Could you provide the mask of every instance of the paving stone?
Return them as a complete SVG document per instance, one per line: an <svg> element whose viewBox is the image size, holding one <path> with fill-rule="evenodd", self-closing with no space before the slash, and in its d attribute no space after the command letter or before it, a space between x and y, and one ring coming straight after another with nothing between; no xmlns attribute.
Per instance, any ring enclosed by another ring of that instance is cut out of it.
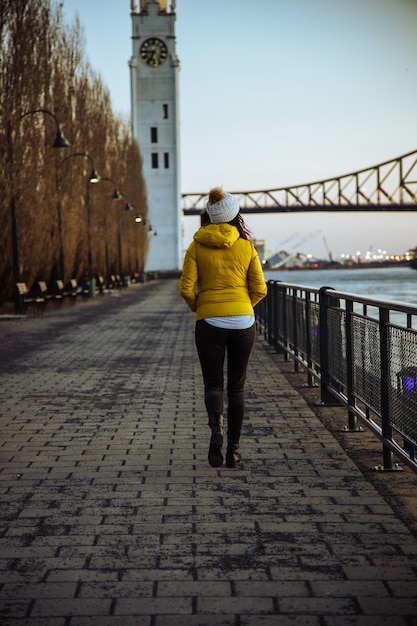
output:
<svg viewBox="0 0 417 626"><path fill-rule="evenodd" d="M156 615L173 614L177 615L177 619L181 624L181 616L192 614L192 599L188 597L183 597L143 598L136 597L127 599L123 598L119 598L116 603L115 611L115 615L133 616L150 615Z"/></svg>
<svg viewBox="0 0 417 626"><path fill-rule="evenodd" d="M417 626L417 542L407 518L389 505L284 375L285 366L261 336L257 338L248 373L240 469L212 468L207 463L208 431L201 374L193 338L194 319L179 296L177 280L158 280L124 289L118 298L98 298L37 317L9 319L0 323L0 624L7 626L236 626ZM408 489L405 471L397 484L403 492Z"/></svg>
<svg viewBox="0 0 417 626"><path fill-rule="evenodd" d="M134 621L132 624L132 616L125 617L115 616L111 616L101 617L71 617L69 622L70 626L151 626L151 617L145 616L134 616Z"/></svg>
<svg viewBox="0 0 417 626"><path fill-rule="evenodd" d="M50 598L48 599L36 599L31 610L30 616L37 617L42 616L49 617L66 615L66 617L74 615L92 616L99 617L109 615L111 606L111 601L103 598L97 599L83 599L79 598L67 599L58 599Z"/></svg>

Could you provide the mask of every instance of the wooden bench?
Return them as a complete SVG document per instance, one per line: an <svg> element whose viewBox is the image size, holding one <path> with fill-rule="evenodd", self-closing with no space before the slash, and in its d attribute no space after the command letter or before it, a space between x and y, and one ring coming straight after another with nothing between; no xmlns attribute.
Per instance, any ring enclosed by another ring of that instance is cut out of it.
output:
<svg viewBox="0 0 417 626"><path fill-rule="evenodd" d="M50 289L50 293L54 298L54 303L57 305L61 305L67 297L68 295L67 291L62 280L56 280L53 285Z"/></svg>
<svg viewBox="0 0 417 626"><path fill-rule="evenodd" d="M132 279L131 279L133 283L141 283L145 282L145 274L142 272L135 272L132 277Z"/></svg>
<svg viewBox="0 0 417 626"><path fill-rule="evenodd" d="M49 290L45 281L38 281L35 290L35 294L39 294L43 298L46 306L50 302L56 305L62 304L63 298L63 294L57 293L53 290ZM63 281L58 281L61 282Z"/></svg>
<svg viewBox="0 0 417 626"><path fill-rule="evenodd" d="M69 280L65 287L65 297L68 298L69 302L75 304L77 300L77 297L80 291L77 281L75 278Z"/></svg>
<svg viewBox="0 0 417 626"><path fill-rule="evenodd" d="M29 307L31 307L34 315L39 315L43 312L43 308L45 304L44 298L40 295L36 294L32 294L25 283L18 282L20 283L16 283L16 289L19 302L18 313L25 314Z"/></svg>
<svg viewBox="0 0 417 626"><path fill-rule="evenodd" d="M83 300L91 295L90 288L88 281L86 279L82 279L84 280L81 280L78 286L78 293L82 296Z"/></svg>
<svg viewBox="0 0 417 626"><path fill-rule="evenodd" d="M103 276L98 276L96 279L95 286L96 284L96 289L97 293L102 294L104 293L106 288L106 284Z"/></svg>
<svg viewBox="0 0 417 626"><path fill-rule="evenodd" d="M119 275L114 275L114 274L110 276L110 282L109 287L112 289L117 289L121 287L122 286L122 282Z"/></svg>

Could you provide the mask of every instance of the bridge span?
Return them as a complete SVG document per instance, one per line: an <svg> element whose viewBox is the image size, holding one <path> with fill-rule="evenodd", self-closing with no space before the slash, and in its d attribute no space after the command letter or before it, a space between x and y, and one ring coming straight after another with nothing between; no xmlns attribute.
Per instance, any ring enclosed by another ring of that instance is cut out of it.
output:
<svg viewBox="0 0 417 626"><path fill-rule="evenodd" d="M410 212L417 211L417 150L391 160L354 172L329 179L288 187L266 190L230 192L238 198L242 213L250 214L294 212L381 212ZM207 200L207 192L203 193L182 193L182 208L184 216L200 215L205 208Z"/></svg>

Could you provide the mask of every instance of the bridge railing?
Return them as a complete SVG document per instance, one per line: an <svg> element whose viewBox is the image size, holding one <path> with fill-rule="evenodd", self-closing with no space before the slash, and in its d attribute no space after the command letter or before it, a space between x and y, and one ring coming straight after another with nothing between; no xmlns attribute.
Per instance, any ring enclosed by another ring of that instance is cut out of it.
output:
<svg viewBox="0 0 417 626"><path fill-rule="evenodd" d="M268 296L255 308L257 328L277 351L283 352L285 360L294 360L294 371L306 371L309 387L319 381L320 391L319 405L338 405L347 407L347 431L363 430L358 424L363 422L382 442L383 464L377 469L394 470L400 467L393 462L394 455L417 472L417 306L371 299L325 287L318 289L276 281L268 281Z"/></svg>

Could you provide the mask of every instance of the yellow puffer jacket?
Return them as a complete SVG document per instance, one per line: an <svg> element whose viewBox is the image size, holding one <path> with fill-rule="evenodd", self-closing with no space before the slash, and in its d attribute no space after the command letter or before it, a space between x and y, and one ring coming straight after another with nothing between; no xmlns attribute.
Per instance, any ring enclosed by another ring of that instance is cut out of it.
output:
<svg viewBox="0 0 417 626"><path fill-rule="evenodd" d="M253 315L253 307L267 294L267 289L258 255L252 243L248 240L240 238L238 228L226 223L208 225L200 228L194 235L194 240L190 245L186 253L179 285L180 293L192 311L196 313L196 321L207 318L237 315Z"/></svg>

